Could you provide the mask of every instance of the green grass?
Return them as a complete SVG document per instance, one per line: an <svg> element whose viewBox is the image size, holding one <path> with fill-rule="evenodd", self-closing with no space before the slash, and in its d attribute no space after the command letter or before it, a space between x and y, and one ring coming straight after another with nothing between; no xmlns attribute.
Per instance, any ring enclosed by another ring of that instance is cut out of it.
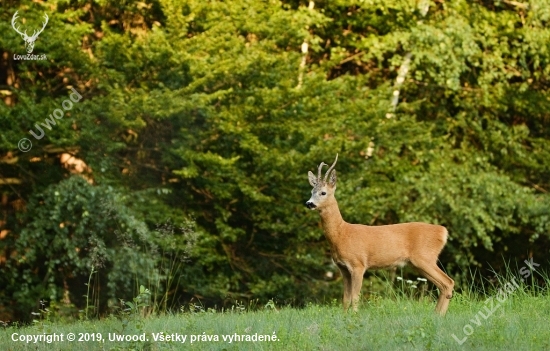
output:
<svg viewBox="0 0 550 351"><path fill-rule="evenodd" d="M446 317L438 317L433 311L435 303L431 301L419 301L406 298L369 300L363 303L358 313L344 313L339 306L325 306L311 305L303 309L285 308L273 309L272 305L258 311L242 311L186 313L164 316L144 318L140 317L130 318L123 334L136 335L145 334L149 342L104 341L66 342L67 333L100 333L105 340L108 334L123 330L123 323L120 318L113 317L98 321L85 321L68 324L43 321L29 327L0 329L0 350L180 350L184 349L207 350L438 350L550 350L550 329L547 325L550 312L550 298L545 294L530 295L518 290L508 297L493 314L485 319L479 315L479 310L487 317L485 306L490 307L490 303L455 294ZM11 340L13 333L38 335L45 333L65 334L65 341L48 344L44 342L34 343L15 342ZM274 331L278 341L224 341L222 335L273 335ZM187 335L187 342L154 342L151 332L169 334L175 333ZM219 341L190 341L191 335L218 335ZM465 337L463 329L467 325L471 326L472 333L460 346L452 334L461 340ZM492 301L497 304L495 293Z"/></svg>

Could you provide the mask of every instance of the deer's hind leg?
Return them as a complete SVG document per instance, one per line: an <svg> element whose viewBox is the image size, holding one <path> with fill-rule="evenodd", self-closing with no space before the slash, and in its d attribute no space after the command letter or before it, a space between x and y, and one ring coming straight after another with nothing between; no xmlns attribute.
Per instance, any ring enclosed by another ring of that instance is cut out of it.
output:
<svg viewBox="0 0 550 351"><path fill-rule="evenodd" d="M435 311L441 315L445 315L449 305L449 301L452 297L453 290L454 286L454 280L452 279L439 268L436 263L420 262L411 262L421 273L435 285L437 286L440 292L436 306Z"/></svg>

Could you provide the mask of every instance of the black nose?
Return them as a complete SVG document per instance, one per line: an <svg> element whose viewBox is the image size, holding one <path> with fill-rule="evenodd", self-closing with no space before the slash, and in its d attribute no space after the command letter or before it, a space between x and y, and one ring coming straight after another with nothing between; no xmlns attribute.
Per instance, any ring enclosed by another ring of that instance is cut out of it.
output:
<svg viewBox="0 0 550 351"><path fill-rule="evenodd" d="M316 206L313 202L309 201L305 203L306 207L308 207L310 209L317 207Z"/></svg>

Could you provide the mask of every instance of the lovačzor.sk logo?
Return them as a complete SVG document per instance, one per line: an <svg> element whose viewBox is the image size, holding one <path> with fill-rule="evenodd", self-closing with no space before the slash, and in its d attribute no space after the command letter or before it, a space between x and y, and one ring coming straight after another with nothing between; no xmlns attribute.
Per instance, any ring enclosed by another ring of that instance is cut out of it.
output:
<svg viewBox="0 0 550 351"><path fill-rule="evenodd" d="M12 18L11 24L15 31L22 36L23 40L25 41L25 45L27 53L31 54L34 48L35 41L37 40L38 36L45 28L48 22L48 18L47 14L44 14L44 19L43 26L39 31L35 30L31 36L27 35L27 29L23 32L16 26L16 22L18 18L18 11L16 11Z"/></svg>

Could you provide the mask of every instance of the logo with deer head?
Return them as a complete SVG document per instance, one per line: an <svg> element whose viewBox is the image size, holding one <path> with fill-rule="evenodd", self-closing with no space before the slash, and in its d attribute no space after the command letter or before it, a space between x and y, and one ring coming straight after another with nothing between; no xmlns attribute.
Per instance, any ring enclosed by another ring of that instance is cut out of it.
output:
<svg viewBox="0 0 550 351"><path fill-rule="evenodd" d="M27 29L23 32L16 26L16 22L18 18L18 11L16 11L12 18L11 24L15 31L20 34L25 42L26 51L30 54L33 51L35 42L37 40L38 36L45 28L48 22L48 18L47 14L44 14L44 19L43 26L39 31L35 30L31 36L27 35Z"/></svg>

